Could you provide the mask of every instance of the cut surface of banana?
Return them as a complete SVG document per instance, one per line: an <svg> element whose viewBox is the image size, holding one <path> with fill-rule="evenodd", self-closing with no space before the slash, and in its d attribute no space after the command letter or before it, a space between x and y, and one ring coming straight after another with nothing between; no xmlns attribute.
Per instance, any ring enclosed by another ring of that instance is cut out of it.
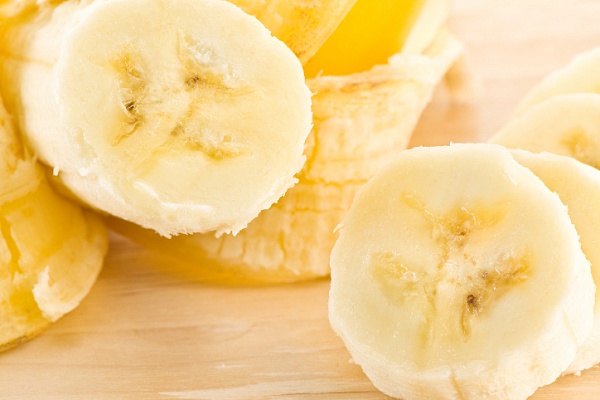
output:
<svg viewBox="0 0 600 400"><path fill-rule="evenodd" d="M525 399L539 387L553 382L572 362L578 348L590 333L593 322L594 287L589 264L581 250L577 234L562 203L532 172L517 163L503 147L485 144L469 144L432 148L417 148L406 151L384 168L359 191L343 223L331 257L332 278L329 305L329 316L332 327L343 340L353 357L377 387L386 394L405 399Z"/></svg>
<svg viewBox="0 0 600 400"><path fill-rule="evenodd" d="M533 107L521 116L514 119L490 139L490 143L496 143L510 148L527 150L536 153L544 151L571 157L596 168L600 168L600 103L600 94L587 93L557 95Z"/></svg>
<svg viewBox="0 0 600 400"><path fill-rule="evenodd" d="M574 93L595 93L600 94L600 74L597 73L600 68L600 46L584 53L579 54L569 63L565 66L553 72L536 85L520 102L514 114L517 117L525 113L532 107L554 96L558 95Z"/></svg>
<svg viewBox="0 0 600 400"><path fill-rule="evenodd" d="M66 1L57 6L43 3L37 12L6 24L0 31L2 78L1 87L18 119L30 145L75 195L96 208L154 230L163 235L197 232L236 232L276 201L296 182L294 176L304 163L303 148L311 127L311 94L304 81L302 67L296 56L257 20L232 4L217 0L99 0L91 2Z"/></svg>
<svg viewBox="0 0 600 400"><path fill-rule="evenodd" d="M56 194L46 180L42 167L24 150L13 131L12 122L0 102L0 351L10 348L37 335L53 322L74 309L89 292L101 268L108 245L107 233L99 218Z"/></svg>
<svg viewBox="0 0 600 400"><path fill-rule="evenodd" d="M573 223L580 238L582 250L591 264L592 275L597 288L600 284L600 232L598 228L600 224L600 171L571 158L548 153L536 154L521 150L513 150L511 153L517 162L526 167L542 180L549 189L558 194L561 200L567 207L570 218ZM577 351L577 356L565 373L575 373L591 367L596 364L600 363L600 291L596 290L594 325L590 335Z"/></svg>
<svg viewBox="0 0 600 400"><path fill-rule="evenodd" d="M367 72L343 77L322 77L307 81L314 94L313 100L314 127L307 141L306 154L307 162L298 176L299 182L274 206L264 211L242 231L235 235L223 235L219 238L206 234L184 235L166 239L147 231L113 220L111 226L149 248L174 256L194 269L206 280L219 281L289 282L323 277L329 275L329 257L336 237L334 231L348 209L356 192L378 169L384 162L406 148L413 130L435 87L449 67L462 51L462 46L454 37L443 34L425 54L403 54L395 56L387 66L379 66Z"/></svg>

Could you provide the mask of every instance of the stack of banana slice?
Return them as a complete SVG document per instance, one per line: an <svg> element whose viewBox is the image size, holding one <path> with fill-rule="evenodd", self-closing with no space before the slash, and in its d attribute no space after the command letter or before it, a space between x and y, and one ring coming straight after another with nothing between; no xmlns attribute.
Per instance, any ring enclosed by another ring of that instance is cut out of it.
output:
<svg viewBox="0 0 600 400"><path fill-rule="evenodd" d="M579 234L583 251L591 263L595 283L600 286L600 233L598 229L600 222L596 204L600 204L599 190L600 174L600 105L600 79L597 72L600 68L600 47L577 56L570 64L550 75L531 90L520 103L512 120L489 141L514 149L524 149L538 154L525 156L520 151L518 160L539 176L550 189L556 192L567 206L572 220ZM600 290L596 292L595 321L592 333L579 351L576 359L565 373L577 372L600 363Z"/></svg>
<svg viewBox="0 0 600 400"><path fill-rule="evenodd" d="M578 56L571 64L553 74L536 86L519 105L513 119L490 140L491 144L469 144L407 150L389 164L359 191L344 221L331 256L332 280L329 304L329 320L357 362L378 388L389 395L408 400L424 398L455 399L524 399L562 375L576 373L600 363L600 271L600 211L600 144L600 98L597 72L600 68L600 48Z"/></svg>
<svg viewBox="0 0 600 400"><path fill-rule="evenodd" d="M270 25L271 6L277 8L280 15L303 15L301 26L319 25L308 39L313 46L307 51L304 37L295 31L294 24L277 24L270 26L306 64L307 83L312 92L313 127L305 149L307 161L298 177L299 181L279 202L261 214L238 234L216 237L212 234L183 235L167 240L153 233L119 221L111 221L111 226L150 248L159 249L202 271L202 278L207 280L230 281L288 282L329 275L329 256L335 240L334 230L347 211L356 192L387 160L406 148L419 117L430 99L435 87L461 54L463 46L444 29L447 1L355 1L293 2L286 1L256 2L237 2ZM320 23L338 23L337 29L332 33ZM331 35L327 40L314 38L312 34ZM381 16L387 12L387 19Z"/></svg>

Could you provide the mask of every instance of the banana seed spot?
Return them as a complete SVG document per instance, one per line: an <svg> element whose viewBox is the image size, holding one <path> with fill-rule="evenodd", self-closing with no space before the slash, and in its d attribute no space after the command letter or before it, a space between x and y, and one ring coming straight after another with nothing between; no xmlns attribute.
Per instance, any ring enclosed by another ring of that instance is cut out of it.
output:
<svg viewBox="0 0 600 400"><path fill-rule="evenodd" d="M185 83L188 88L192 88L196 86L200 81L200 79L197 75L193 75L191 78L187 79Z"/></svg>
<svg viewBox="0 0 600 400"><path fill-rule="evenodd" d="M585 133L585 131L581 128L577 128L565 135L561 144L567 148L571 156L579 161L598 169L600 169L600 145L596 139Z"/></svg>
<svg viewBox="0 0 600 400"><path fill-rule="evenodd" d="M473 295L474 294L469 294L467 297L467 308L470 314L477 314L479 313L479 309L478 298Z"/></svg>
<svg viewBox="0 0 600 400"><path fill-rule="evenodd" d="M112 141L113 146L117 145L137 131L144 122L144 112L140 109L144 98L147 96L148 88L145 79L144 69L140 67L141 58L128 49L124 49L113 58L111 62L112 67L115 71L118 81L118 94L123 110L123 130Z"/></svg>

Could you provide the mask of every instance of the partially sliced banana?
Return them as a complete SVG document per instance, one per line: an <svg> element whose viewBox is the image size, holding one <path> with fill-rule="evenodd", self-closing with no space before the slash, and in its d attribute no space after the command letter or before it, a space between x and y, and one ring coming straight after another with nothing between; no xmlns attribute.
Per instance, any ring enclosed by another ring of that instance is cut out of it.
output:
<svg viewBox="0 0 600 400"><path fill-rule="evenodd" d="M89 292L99 273L108 245L107 233L99 218L61 197L49 186L41 166L24 150L13 131L12 122L0 101L0 351L8 349L37 335L53 322L74 309Z"/></svg>
<svg viewBox="0 0 600 400"><path fill-rule="evenodd" d="M113 220L111 227L152 249L158 249L188 264L207 280L230 281L290 282L327 276L329 272L329 258L336 236L333 232L347 211L356 192L378 169L383 163L405 149L420 115L430 99L437 84L462 51L462 46L454 37L443 32L425 54L403 54L395 56L387 66L378 66L367 72L343 77L324 77L308 80L309 87L316 93L313 99L314 127L307 141L306 154L307 162L298 176L299 181L280 201L249 224L247 228L236 235L223 235L219 238L206 234L183 235L169 239L161 238L156 234Z"/></svg>
<svg viewBox="0 0 600 400"><path fill-rule="evenodd" d="M515 112L515 116L517 117L522 115L535 105L545 101L554 96L559 95L573 93L596 93L600 94L600 74L597 73L600 69L600 47L598 47L578 55L569 63L565 66L553 72L536 85L520 102Z"/></svg>
<svg viewBox="0 0 600 400"><path fill-rule="evenodd" d="M600 284L600 221L600 171L571 158L547 153L534 154L523 150L513 150L511 153L517 162L531 170L534 174L540 178L549 189L558 194L561 200L567 207L570 218L574 225L580 238L582 250L591 264L592 275L597 288ZM578 350L576 358L565 372L567 374L581 371L600 363L600 291L597 290L594 311L595 317L593 329L591 334Z"/></svg>
<svg viewBox="0 0 600 400"><path fill-rule="evenodd" d="M3 70L0 88L11 102L30 145L75 195L96 208L154 230L163 235L197 232L238 232L261 211L276 202L295 181L294 175L304 164L303 147L311 126L311 94L305 83L300 62L282 42L274 38L261 23L232 4L217 0L99 0L95 1L66 1L57 6L43 3L38 12L6 24L0 30L0 65Z"/></svg>
<svg viewBox="0 0 600 400"><path fill-rule="evenodd" d="M405 151L361 189L343 223L331 257L332 278L329 305L329 316L332 327L341 336L353 357L377 387L386 394L405 399L525 399L539 387L551 383L571 364L579 347L590 333L593 322L594 287L589 264L581 250L577 234L562 203L532 172L517 163L503 147L484 144L467 144L433 148L418 148Z"/></svg>
<svg viewBox="0 0 600 400"><path fill-rule="evenodd" d="M600 169L600 103L600 94L580 93L582 94L568 94L555 96L533 107L521 116L511 121L488 141L507 147L526 150L536 153L545 151L574 158L579 161Z"/></svg>

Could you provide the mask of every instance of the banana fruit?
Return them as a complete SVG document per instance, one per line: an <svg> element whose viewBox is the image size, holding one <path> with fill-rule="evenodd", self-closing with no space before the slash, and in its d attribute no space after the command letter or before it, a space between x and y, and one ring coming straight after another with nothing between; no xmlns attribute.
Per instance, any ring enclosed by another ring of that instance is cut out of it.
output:
<svg viewBox="0 0 600 400"><path fill-rule="evenodd" d="M600 233L598 229L600 225L600 210L597 205L600 204L600 171L568 157L545 153L536 154L521 150L513 150L511 153L517 162L531 170L552 191L558 194L562 202L566 205L570 218L573 223L580 238L582 250L591 264L591 271L596 287L600 287ZM600 363L600 291L596 290L594 313L594 323L592 331L583 344L579 347L574 361L563 374L575 373L589 368Z"/></svg>
<svg viewBox="0 0 600 400"><path fill-rule="evenodd" d="M289 282L327 276L329 272L329 256L335 240L334 230L347 211L357 190L371 177L385 161L407 147L412 132L437 83L462 51L461 43L443 31L425 54L400 54L393 57L388 65L375 67L367 72L339 77L321 77L307 81L314 94L313 99L314 127L308 139L305 153L308 161L298 176L299 181L277 204L263 212L242 231L235 235L224 235L217 238L208 234L182 235L168 239L113 219L109 226L147 247L176 257L193 268L201 269L204 279L211 281Z"/></svg>
<svg viewBox="0 0 600 400"><path fill-rule="evenodd" d="M581 73L587 70L586 63L591 59L578 57L573 64L562 72L551 75L552 79L547 79L527 96L519 108L515 118L489 140L490 142L513 148L513 154L518 162L530 169L553 191L557 193L568 208L569 214L579 234L583 251L591 263L593 276L596 286L600 286L600 251L597 245L600 239L597 229L600 219L595 205L600 199L600 130L597 123L600 118L600 95L592 92L593 85L586 84L583 79L571 76L571 72L577 70ZM594 329L589 337L579 349L576 357L564 374L575 373L600 363L600 298L596 297ZM538 154L526 153L524 149Z"/></svg>
<svg viewBox="0 0 600 400"><path fill-rule="evenodd" d="M512 120L488 141L512 148L517 148L537 152L547 151L552 153L571 157L596 168L600 168L600 127L598 123L600 119L600 94L586 93L556 95L536 105L520 116Z"/></svg>
<svg viewBox="0 0 600 400"><path fill-rule="evenodd" d="M562 68L555 71L540 82L522 99L514 113L515 117L521 116L534 106L543 102L555 96L564 94L585 93L595 93L600 94L600 75L597 73L600 68L600 47L598 47L576 56L572 61Z"/></svg>
<svg viewBox="0 0 600 400"><path fill-rule="evenodd" d="M539 387L553 382L571 363L592 329L595 288L589 266L580 246L577 233L563 204L531 171L516 162L504 147L486 144L466 144L407 150L383 169L359 191L343 223L331 257L332 276L329 307L331 325L374 384L386 394L403 399L525 399Z"/></svg>
<svg viewBox="0 0 600 400"><path fill-rule="evenodd" d="M281 197L297 181L294 177L304 163L303 148L311 127L311 94L304 81L302 66L296 56L258 21L233 5L220 0L70 0L55 4L42 2L37 10L20 15L0 25L0 89L8 100L7 107L16 115L29 145L53 170L63 185L77 197L95 208L154 230L163 236L197 232L235 233Z"/></svg>
<svg viewBox="0 0 600 400"><path fill-rule="evenodd" d="M12 120L0 103L0 319L0 351L10 348L37 335L52 323L75 308L90 290L100 270L108 245L107 233L99 218L87 212L56 194L49 185L40 166L21 145L12 127Z"/></svg>

